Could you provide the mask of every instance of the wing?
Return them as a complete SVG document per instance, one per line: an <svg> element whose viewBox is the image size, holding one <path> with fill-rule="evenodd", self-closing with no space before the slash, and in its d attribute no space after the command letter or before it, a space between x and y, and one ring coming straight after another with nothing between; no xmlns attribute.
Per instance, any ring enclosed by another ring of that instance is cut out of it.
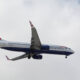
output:
<svg viewBox="0 0 80 80"><path fill-rule="evenodd" d="M40 50L41 48L41 43L36 29L32 23L33 22L29 21L31 28L32 33L31 44L31 49L35 49Z"/></svg>
<svg viewBox="0 0 80 80"><path fill-rule="evenodd" d="M16 60L22 59L28 57L28 55L27 54L23 54L23 55L10 59L6 56L7 60L15 61Z"/></svg>

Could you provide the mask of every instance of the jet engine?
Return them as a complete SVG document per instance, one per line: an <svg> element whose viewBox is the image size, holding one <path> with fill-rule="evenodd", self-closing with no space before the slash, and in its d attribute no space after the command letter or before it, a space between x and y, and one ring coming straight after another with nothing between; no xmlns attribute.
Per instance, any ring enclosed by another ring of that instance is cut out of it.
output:
<svg viewBox="0 0 80 80"><path fill-rule="evenodd" d="M32 58L35 59L42 59L42 55L33 55Z"/></svg>

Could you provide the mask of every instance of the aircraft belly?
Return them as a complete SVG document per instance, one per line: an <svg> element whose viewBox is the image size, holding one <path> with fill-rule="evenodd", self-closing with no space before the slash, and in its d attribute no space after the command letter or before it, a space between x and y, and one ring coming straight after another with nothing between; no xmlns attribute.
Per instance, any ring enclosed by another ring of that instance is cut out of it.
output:
<svg viewBox="0 0 80 80"><path fill-rule="evenodd" d="M70 52L62 51L50 50L34 50L34 53L45 54L53 54L66 55L70 55L71 53Z"/></svg>

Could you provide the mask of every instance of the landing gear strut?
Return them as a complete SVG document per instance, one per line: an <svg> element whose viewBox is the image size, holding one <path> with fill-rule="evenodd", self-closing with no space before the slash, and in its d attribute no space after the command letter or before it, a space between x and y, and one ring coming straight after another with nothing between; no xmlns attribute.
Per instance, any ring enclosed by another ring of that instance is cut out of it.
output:
<svg viewBox="0 0 80 80"><path fill-rule="evenodd" d="M28 55L28 59L30 59L33 55L33 53L31 53Z"/></svg>

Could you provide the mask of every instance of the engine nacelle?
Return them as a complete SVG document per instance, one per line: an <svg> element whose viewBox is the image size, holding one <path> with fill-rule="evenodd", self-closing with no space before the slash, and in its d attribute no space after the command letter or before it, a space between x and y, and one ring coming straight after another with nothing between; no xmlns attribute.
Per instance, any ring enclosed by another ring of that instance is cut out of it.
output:
<svg viewBox="0 0 80 80"><path fill-rule="evenodd" d="M33 55L33 57L32 55L33 59L42 59L42 55Z"/></svg>

